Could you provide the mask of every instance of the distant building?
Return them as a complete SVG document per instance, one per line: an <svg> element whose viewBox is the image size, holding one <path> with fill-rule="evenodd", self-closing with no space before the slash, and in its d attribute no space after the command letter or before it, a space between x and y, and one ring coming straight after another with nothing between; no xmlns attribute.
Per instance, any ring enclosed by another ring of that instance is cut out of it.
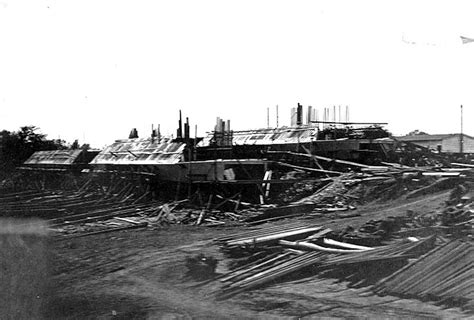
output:
<svg viewBox="0 0 474 320"><path fill-rule="evenodd" d="M99 154L99 150L90 150L76 149L74 150L60 150L38 151L34 152L24 163L23 167L21 169L37 170L60 171L72 170L79 171L87 167L89 163L95 156Z"/></svg>
<svg viewBox="0 0 474 320"><path fill-rule="evenodd" d="M474 137L464 134L463 135L459 134L420 134L418 135L411 135L396 137L397 140L406 142L410 142L417 145L428 148L434 151L445 153L474 153Z"/></svg>

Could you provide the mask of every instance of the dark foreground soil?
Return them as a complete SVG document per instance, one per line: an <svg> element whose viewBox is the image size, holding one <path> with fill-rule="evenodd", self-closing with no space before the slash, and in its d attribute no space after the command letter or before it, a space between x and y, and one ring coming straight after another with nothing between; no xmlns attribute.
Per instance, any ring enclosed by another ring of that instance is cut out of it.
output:
<svg viewBox="0 0 474 320"><path fill-rule="evenodd" d="M48 319L200 319L309 318L397 319L468 318L472 316L456 308L447 309L429 302L403 299L391 296L379 297L364 288L350 288L348 284L334 279L320 279L316 277L293 279L241 294L226 300L220 300L217 292L219 285L218 281L202 284L187 275L186 258L202 253L213 256L219 260L217 272L225 272L228 262L211 240L217 237L247 229L245 226L218 228L187 226L172 226L151 230L132 230L65 240L50 239L52 280L49 303L44 317ZM405 214L407 210L430 212L442 207L450 192L443 192L420 198L396 201L384 204L370 204L357 209L361 217L336 220L321 218L305 221L316 223L335 229L351 225L356 227L371 219ZM285 220L273 224L285 224Z"/></svg>

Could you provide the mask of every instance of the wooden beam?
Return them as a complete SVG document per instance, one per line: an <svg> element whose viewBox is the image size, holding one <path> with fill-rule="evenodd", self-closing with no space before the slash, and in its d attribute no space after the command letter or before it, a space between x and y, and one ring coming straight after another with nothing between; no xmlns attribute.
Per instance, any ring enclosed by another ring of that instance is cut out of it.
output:
<svg viewBox="0 0 474 320"><path fill-rule="evenodd" d="M351 249L353 250L339 249L323 247L309 242L300 241L294 242L284 240L280 240L279 243L281 245L304 250L328 252L333 253L343 253L347 254L354 253L358 253L367 251L367 249L363 250L359 249L357 250Z"/></svg>
<svg viewBox="0 0 474 320"><path fill-rule="evenodd" d="M293 165L286 163L278 161L277 162L274 162L279 165L302 170L316 172L320 173L324 173L340 175L343 174L340 172L327 170L323 170L319 169L311 168L300 166Z"/></svg>

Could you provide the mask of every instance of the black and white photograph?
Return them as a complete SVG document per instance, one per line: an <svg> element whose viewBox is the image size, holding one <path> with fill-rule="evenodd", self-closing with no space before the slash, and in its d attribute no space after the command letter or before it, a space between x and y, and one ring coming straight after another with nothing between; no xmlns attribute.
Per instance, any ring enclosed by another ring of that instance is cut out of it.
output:
<svg viewBox="0 0 474 320"><path fill-rule="evenodd" d="M134 0L0 0L0 319L298 319L473 319L474 313L474 2L467 0L293 0Z"/></svg>

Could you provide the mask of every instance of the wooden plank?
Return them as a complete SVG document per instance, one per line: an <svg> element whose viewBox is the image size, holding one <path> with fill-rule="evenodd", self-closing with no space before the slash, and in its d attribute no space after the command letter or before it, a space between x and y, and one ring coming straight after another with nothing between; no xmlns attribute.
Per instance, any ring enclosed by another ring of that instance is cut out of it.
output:
<svg viewBox="0 0 474 320"><path fill-rule="evenodd" d="M291 231L274 234L266 235L259 237L253 237L248 239L240 240L231 240L226 243L230 246L233 245L246 245L251 244L249 245L260 243L271 242L271 241L283 239L295 236L299 236L304 237L309 234L319 231L322 228L318 226L319 227L314 227L298 229Z"/></svg>
<svg viewBox="0 0 474 320"><path fill-rule="evenodd" d="M302 250L319 251L333 253L342 253L347 254L354 253L358 253L367 251L367 249L354 249L350 250L344 249L339 249L323 247L312 243L303 241L298 241L294 242L283 240L279 240L279 244L293 248L301 249Z"/></svg>
<svg viewBox="0 0 474 320"><path fill-rule="evenodd" d="M278 161L275 162L275 163L281 166L283 166L291 168L298 169L306 171L310 171L314 172L331 174L340 175L343 173L336 171L324 170L306 167L293 165L286 163Z"/></svg>
<svg viewBox="0 0 474 320"><path fill-rule="evenodd" d="M320 160L328 162L332 162L346 165L359 167L364 168L373 168L376 166L371 166L354 162L343 160L335 159L317 155L308 155L306 154L287 151L267 151L267 153L284 153L294 155L307 157L314 158L318 160Z"/></svg>
<svg viewBox="0 0 474 320"><path fill-rule="evenodd" d="M323 241L325 244L342 247L343 248L358 250L374 250L374 248L363 246L347 243L325 238Z"/></svg>
<svg viewBox="0 0 474 320"><path fill-rule="evenodd" d="M130 219L118 217L114 217L113 219L114 219L126 222L133 224L138 225L142 224L142 222L138 222Z"/></svg>
<svg viewBox="0 0 474 320"><path fill-rule="evenodd" d="M458 163L451 163L451 165L464 167L469 168L474 168L474 164L470 164Z"/></svg>
<svg viewBox="0 0 474 320"><path fill-rule="evenodd" d="M275 179L266 180L260 179L237 180L209 180L193 181L192 184L231 184L261 184L265 183L278 184L292 184L298 182L304 182L327 181L332 181L334 178L306 178L302 179L285 179L287 180Z"/></svg>

